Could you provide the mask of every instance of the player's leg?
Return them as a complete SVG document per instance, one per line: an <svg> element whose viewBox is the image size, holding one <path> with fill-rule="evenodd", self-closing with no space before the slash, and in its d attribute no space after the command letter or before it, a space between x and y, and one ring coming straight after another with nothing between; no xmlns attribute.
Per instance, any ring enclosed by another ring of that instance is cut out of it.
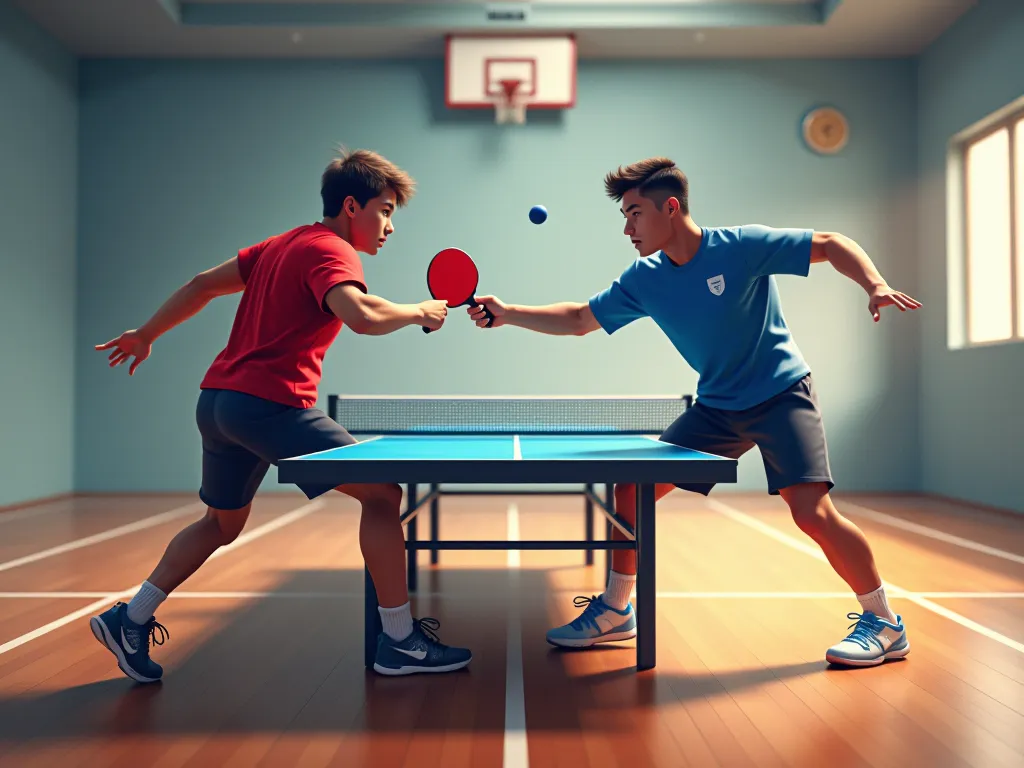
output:
<svg viewBox="0 0 1024 768"><path fill-rule="evenodd" d="M850 520L842 516L832 503L829 493L829 482L800 482L776 489L789 508L794 521L800 530L817 543L837 574L845 581L856 594L863 595L874 592L882 587L871 548L864 533ZM876 613L886 618L896 618L883 602Z"/></svg>
<svg viewBox="0 0 1024 768"><path fill-rule="evenodd" d="M92 618L90 623L94 636L114 654L122 671L137 682L152 682L162 677L162 668L149 657L150 642L161 645L168 636L166 628L155 619L155 612L169 594L192 575L216 550L233 542L242 530L248 518L253 497L268 468L268 463L224 434L215 417L217 392L206 391L200 394L196 415L203 443L202 483L199 497L209 505L205 516L184 528L168 544L159 563L128 604L119 602L102 614Z"/></svg>
<svg viewBox="0 0 1024 768"><path fill-rule="evenodd" d="M359 501L362 507L359 534L361 552L376 589L383 631L378 637L374 669L379 673L387 675L403 675L421 672L447 672L463 668L471 662L472 654L468 649L452 647L442 644L435 631L440 626L436 620L428 617L416 619L412 616L407 584L405 542L401 522L401 505L403 494L400 486L391 484L345 484L336 489ZM306 492L315 494L318 490L310 487Z"/></svg>
<svg viewBox="0 0 1024 768"><path fill-rule="evenodd" d="M630 599L636 580L636 550L613 550L611 572L604 592L596 597L576 596L574 605L585 608L577 618L565 625L551 629L547 634L547 641L556 646L579 648L636 637L636 618ZM661 441L730 458L737 458L753 447L753 443L740 437L718 411L702 406L698 403L686 410L661 436ZM636 519L636 485L620 484L615 487L615 513L635 529ZM713 484L678 485L682 489L707 495L713 489ZM655 490L655 500L661 499L678 486L670 484L657 484ZM628 540L617 528L613 528L613 540Z"/></svg>
<svg viewBox="0 0 1024 768"><path fill-rule="evenodd" d="M377 590L382 610L382 623L397 635L411 623L412 631L399 639L383 633L390 642L378 653L378 670L386 674L405 674L422 671L441 672L465 667L472 658L468 650L443 646L433 632L437 625L432 618L404 620L410 609L406 583L404 538L400 521L401 489L398 485L378 484L346 484L336 489L361 503L360 546ZM272 403L231 391L219 396L218 419L227 435L264 460L275 464L282 459L350 445L357 441L350 433L317 408L299 409ZM298 482L298 486L310 500L335 489L331 487Z"/></svg>
<svg viewBox="0 0 1024 768"><path fill-rule="evenodd" d="M198 570L215 551L234 542L245 527L252 505L250 500L238 508L226 509L208 506L204 517L186 527L173 538L167 547L161 560L146 581L168 595ZM133 613L131 604L128 617L146 619L144 615ZM256 470L261 477L267 471L264 467Z"/></svg>
<svg viewBox="0 0 1024 768"><path fill-rule="evenodd" d="M780 495L787 504L796 525L816 543L836 572L851 587L864 613L849 615L857 621L850 636L827 651L826 657L830 662L857 665L881 664L887 658L903 657L909 652L909 644L901 618L890 609L869 542L863 532L851 521L841 515L832 503L829 492L834 485L830 469L824 426L812 379L809 375L795 386L750 411L744 430L760 448L768 479L769 493Z"/></svg>
<svg viewBox="0 0 1024 768"><path fill-rule="evenodd" d="M637 512L636 503L636 484L617 484L614 489L615 513L635 530ZM637 570L636 550L632 549L621 549L612 551L612 579L617 575L630 575L635 577ZM656 484L655 489L655 501L660 500L677 488L672 484ZM613 525L612 532L612 540L627 541L626 535Z"/></svg>

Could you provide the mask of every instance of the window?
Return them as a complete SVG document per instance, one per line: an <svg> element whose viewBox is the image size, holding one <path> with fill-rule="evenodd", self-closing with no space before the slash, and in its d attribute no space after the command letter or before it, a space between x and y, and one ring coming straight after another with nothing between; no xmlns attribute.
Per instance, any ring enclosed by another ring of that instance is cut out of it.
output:
<svg viewBox="0 0 1024 768"><path fill-rule="evenodd" d="M960 327L950 329L953 346L989 344L1024 339L1024 110L1019 103L1013 111L1004 112L955 140L954 145L958 157L954 158L959 185L962 220L950 232L958 242L951 242L950 257L960 262L951 272L950 291L960 293L959 297L951 297L951 321Z"/></svg>

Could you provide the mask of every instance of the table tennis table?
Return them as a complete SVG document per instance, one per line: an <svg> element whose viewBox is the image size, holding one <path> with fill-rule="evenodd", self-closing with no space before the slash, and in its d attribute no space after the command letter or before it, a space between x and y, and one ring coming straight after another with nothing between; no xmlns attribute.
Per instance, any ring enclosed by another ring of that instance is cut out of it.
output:
<svg viewBox="0 0 1024 768"><path fill-rule="evenodd" d="M440 550L586 550L589 565L595 550L607 551L606 570L613 549L636 549L637 558L636 611L637 618L636 669L653 669L656 661L655 612L655 485L661 483L736 483L738 461L663 443L655 437L692 403L692 397L552 397L548 398L343 396L331 395L327 406L331 416L354 435L368 435L352 445L283 460L278 464L278 482L340 485L347 483L395 483L407 486L406 508L402 516L407 538L409 588L416 592L416 552L429 549L434 564ZM442 485L513 486L514 490L491 491L498 493L549 493L531 489L539 485L582 485L587 526L585 540L442 540L439 536L439 506L442 495L484 493L446 490ZM369 572L364 569L364 662L371 669L381 625L376 592ZM615 513L612 489L619 483L636 484L637 516L635 528ZM430 538L422 542L418 537L417 516L429 503L431 512ZM606 539L594 538L593 511L596 507L606 517ZM613 526L623 533L626 540L612 540ZM593 487L603 483L606 497L597 496ZM425 495L418 494L420 484L430 487Z"/></svg>

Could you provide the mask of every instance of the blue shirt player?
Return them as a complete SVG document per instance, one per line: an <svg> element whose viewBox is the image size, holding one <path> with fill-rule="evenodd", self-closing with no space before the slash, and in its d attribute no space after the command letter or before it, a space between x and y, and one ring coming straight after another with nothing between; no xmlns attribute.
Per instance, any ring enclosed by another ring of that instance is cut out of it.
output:
<svg viewBox="0 0 1024 768"><path fill-rule="evenodd" d="M480 327L488 326L482 304L495 316L490 328L512 325L552 335L583 335L602 328L608 335L639 318L650 317L699 376L696 401L660 437L666 442L735 459L757 445L767 474L768 492L784 498L798 527L818 544L830 563L852 589L862 609L851 634L826 651L827 662L845 666L868 666L908 655L909 643L902 619L890 610L868 541L861 530L838 512L828 495L833 485L822 418L812 375L785 322L774 274L808 276L812 262L826 262L866 290L871 318L877 323L881 307L892 306L904 311L920 308L920 302L888 286L862 248L841 234L753 225L715 228L698 226L688 213L689 180L671 159L654 157L618 169L605 177L607 196L621 203L625 232L640 255L612 284L585 303L561 303L538 307L508 304L493 296L483 296L467 311ZM615 549L608 584L601 596L581 599L588 605L573 622L550 630L546 638L554 645L580 648L635 637L636 622L630 599L636 574L635 551ZM635 489L629 485L615 488L616 511L635 524ZM687 485L682 488L708 495L710 485ZM675 486L659 485L655 497L667 495Z"/></svg>

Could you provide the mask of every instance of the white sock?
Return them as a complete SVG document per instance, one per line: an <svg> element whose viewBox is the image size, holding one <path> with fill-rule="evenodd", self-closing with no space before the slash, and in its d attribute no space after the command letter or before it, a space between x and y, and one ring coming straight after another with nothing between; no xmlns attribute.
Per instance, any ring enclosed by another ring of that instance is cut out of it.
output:
<svg viewBox="0 0 1024 768"><path fill-rule="evenodd" d="M870 593L863 595L858 595L857 599L864 611L870 611L880 618L885 619L893 623L897 623L896 615L891 610L887 602L884 587L879 587L878 589Z"/></svg>
<svg viewBox="0 0 1024 768"><path fill-rule="evenodd" d="M624 574L611 570L608 586L602 596L602 600L611 607L621 611L626 609L637 577L633 574Z"/></svg>
<svg viewBox="0 0 1024 768"><path fill-rule="evenodd" d="M154 615L156 610L167 597L162 591L147 581L142 584L139 591L130 602L127 609L127 615L129 620L138 625L144 625Z"/></svg>
<svg viewBox="0 0 1024 768"><path fill-rule="evenodd" d="M412 633L412 621L410 603L406 601L404 605L393 608L378 607L382 622L384 632L395 641L402 641Z"/></svg>

